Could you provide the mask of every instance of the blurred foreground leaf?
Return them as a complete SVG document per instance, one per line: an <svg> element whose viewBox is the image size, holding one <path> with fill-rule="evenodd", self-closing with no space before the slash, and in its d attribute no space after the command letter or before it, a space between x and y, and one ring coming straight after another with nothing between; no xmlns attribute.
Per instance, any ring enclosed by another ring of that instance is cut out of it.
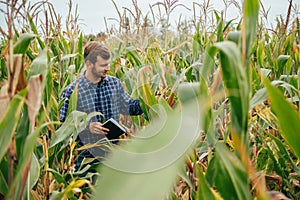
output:
<svg viewBox="0 0 300 200"><path fill-rule="evenodd" d="M173 111L167 108L159 107L159 118L154 119L148 127L138 133L134 139L114 150L112 154L104 163L101 169L100 183L97 187L95 195L95 199L131 199L144 200L163 199L167 196L176 182L178 173L184 165L186 156L198 137L202 125L200 112L201 112L198 96L199 84L186 84L179 87L179 95L182 101L182 107L181 111Z"/></svg>

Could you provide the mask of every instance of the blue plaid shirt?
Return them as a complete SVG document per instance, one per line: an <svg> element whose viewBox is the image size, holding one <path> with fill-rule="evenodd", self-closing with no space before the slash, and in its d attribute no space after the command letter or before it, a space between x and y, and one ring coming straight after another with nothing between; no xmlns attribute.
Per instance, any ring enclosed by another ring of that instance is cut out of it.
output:
<svg viewBox="0 0 300 200"><path fill-rule="evenodd" d="M107 76L101 79L101 82L97 83L92 83L83 75L73 82L63 90L61 97L62 100L65 100L61 109L60 110L60 120L61 122L65 121L68 109L69 101L71 95L77 83L78 83L78 89L77 110L84 112L88 114L94 112L100 112L104 115L105 119L113 118L117 121L121 120L120 119L120 114L131 115L139 115L143 113L140 107L139 100L133 100L129 95L124 89L120 80L116 78L111 76ZM91 122L96 121L104 122L103 117L99 116L91 118Z"/></svg>
<svg viewBox="0 0 300 200"><path fill-rule="evenodd" d="M94 112L100 112L104 115L105 119L99 115L92 117L88 123L98 121L102 122L110 118L114 118L116 121L120 121L120 114L131 115L138 115L142 114L142 112L139 101L138 99L133 100L129 95L124 89L122 84L119 79L111 76L107 76L101 79L100 83L92 83L83 75L73 82L64 89L61 96L61 100L64 100L63 106L60 110L60 121L63 122L65 121L68 109L69 101L70 97L74 90L77 83L78 83L78 87L77 110L84 112L88 114ZM93 134L89 132L88 128L78 134L79 138L79 144L92 144L97 142L102 141L105 136L101 134ZM104 156L105 152L99 148L92 148L88 151L94 156Z"/></svg>

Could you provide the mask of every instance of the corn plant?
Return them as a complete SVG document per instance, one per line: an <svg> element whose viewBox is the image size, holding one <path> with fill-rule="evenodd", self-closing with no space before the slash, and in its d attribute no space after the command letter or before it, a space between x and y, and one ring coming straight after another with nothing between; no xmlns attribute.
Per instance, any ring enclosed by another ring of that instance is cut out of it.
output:
<svg viewBox="0 0 300 200"><path fill-rule="evenodd" d="M200 87L201 94L199 98L205 99L207 103L212 102L207 86L211 83L214 89L221 86L225 88L225 98L217 98L221 103L219 109L213 112L211 110L214 105L209 106L211 109L205 109L205 117L199 116L202 121L202 129L207 132L206 139L197 145L196 159L193 155L189 161L188 170L190 177L180 174L187 185L191 190L182 191L184 195L188 194L188 198L213 199L251 199L255 196L261 199L266 199L277 193L266 192L266 182L270 176L261 174L256 170L265 170L261 156L266 156L266 150L269 156L274 152L276 156L268 158L274 161L285 158L293 167L287 172L286 181L293 171L297 173L298 169L296 157L288 155L282 142L268 132L268 128L255 129L255 125L268 124L277 129L276 133L280 134L279 127L273 125L277 123L277 118L269 109L263 113L258 110L258 114L249 115L252 109L261 109L260 104L266 101L268 97L262 82L265 73L253 63L257 41L256 37L259 2L245 1L243 6L244 16L244 21L239 32L228 34L228 39L233 41L224 41L224 31L216 32L217 43L206 46L207 53L200 73ZM149 192L152 188L154 193L159 190L155 187L149 187L145 196L139 193L134 193L141 196L131 196L126 191L131 191L130 187L136 186L143 182L151 181L146 174L121 169L113 166L126 166L126 159L120 161L120 157L124 158L126 156L122 150L116 150L102 172L106 181L100 184L99 193L95 193L98 198L102 193L108 196L112 195L116 198L129 195L128 198L138 198L157 197L160 193L153 194ZM253 151L257 146L251 142L257 142L253 137L258 135L261 139L266 139L265 135L260 135L262 130L268 139L280 149L277 153L272 150L274 146L262 147L259 151L257 161L255 157L257 152ZM125 186L126 190L121 194L114 194L115 188L105 189L105 183L110 181L117 182L117 180L108 180L115 177L112 173L118 173L116 179L122 177L119 187ZM139 166L146 162L139 160L138 156L148 144L142 143L142 148L137 148L130 149L130 145L134 145L140 141L137 139L123 148L128 148L137 156L135 165ZM273 85L282 85L292 96L296 93L292 86L285 82L273 81ZM221 116L225 117L220 125L220 135L216 135L214 122ZM276 63L282 67L288 64L288 56L279 56ZM255 117L263 117L262 114L269 114L268 118L254 123ZM289 167L288 163L280 162L280 168ZM159 48L153 56L159 61L156 56L161 52ZM274 92L270 85L266 88L270 93ZM200 182L192 182L195 174ZM215 79L211 79L211 72L216 73ZM211 89L211 95L220 94ZM215 58L219 54L220 66ZM218 30L224 30L221 22ZM282 175L280 171L275 169L275 173ZM152 172L153 177L160 172ZM161 193L161 199L167 193ZM224 84L220 85L221 76ZM134 159L129 154L127 159ZM156 162L149 159L147 163ZM199 184L196 188L192 183ZM280 191L287 193L281 187ZM171 197L176 199L176 194ZM155 179L152 185L156 185ZM253 87L252 83L258 84ZM158 69L152 66L153 70ZM231 148L226 148L225 144ZM163 131L157 133L163 134ZM127 180L124 183L123 178ZM250 160L254 159L254 163Z"/></svg>
<svg viewBox="0 0 300 200"><path fill-rule="evenodd" d="M138 7L137 1L133 1L135 13L124 7L124 15L120 14L117 4L113 2L119 14L120 30L107 29L113 37L102 35L101 40L113 51L113 60L110 74L121 79L127 91L135 98L140 99L144 115L137 117L123 117L122 122L128 125L133 134L117 148L112 148L112 153L100 166L97 173L86 173L88 169L97 167L90 164L91 160L85 160L79 171L74 172L74 164L77 155L75 138L91 116L74 111L76 100L75 95L65 124L58 123L58 111L62 103L59 97L63 88L80 75L83 68L83 45L90 39L82 34L76 24L78 17L75 7L75 16L72 15L73 3L69 1L69 13L65 31L61 30L62 24L51 3L44 2L45 13L38 10L40 2L32 6L24 0L19 10L17 4L11 4L7 7L12 11L7 16L9 29L1 42L0 75L1 86L0 101L0 140L2 145L0 151L0 196L9 199L81 199L86 198L109 199L267 199L274 196L295 199L299 199L299 153L297 128L299 123L299 52L299 19L290 18L294 1L290 1L286 20L280 19L272 32L265 29L264 24L258 22L259 1L244 1L241 11L244 16L240 19L225 21L226 13L219 13L210 8L210 1L205 1L203 5L193 4L194 20L182 22L178 25L178 33L171 32L169 25L169 14L179 6L185 6L175 1L159 2L151 6L152 21L147 13L144 17ZM14 27L13 18L21 14L24 23L21 31ZM166 11L161 13L157 22L154 13L155 8ZM99 175L97 185L92 184L93 175ZM38 25L41 13L45 15L45 21ZM204 16L196 17L196 6ZM227 6L231 3L240 8L235 1L225 2ZM163 27L162 31L157 31L157 27ZM27 6L28 13L22 10Z"/></svg>

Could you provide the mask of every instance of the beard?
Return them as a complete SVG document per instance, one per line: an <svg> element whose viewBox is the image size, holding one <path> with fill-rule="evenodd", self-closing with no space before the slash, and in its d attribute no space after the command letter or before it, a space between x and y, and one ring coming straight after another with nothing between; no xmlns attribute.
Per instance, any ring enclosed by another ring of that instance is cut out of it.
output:
<svg viewBox="0 0 300 200"><path fill-rule="evenodd" d="M97 71L95 67L93 67L91 71L94 77L98 79L99 78L103 78L107 75L104 74L107 74L103 72L105 71L99 72Z"/></svg>

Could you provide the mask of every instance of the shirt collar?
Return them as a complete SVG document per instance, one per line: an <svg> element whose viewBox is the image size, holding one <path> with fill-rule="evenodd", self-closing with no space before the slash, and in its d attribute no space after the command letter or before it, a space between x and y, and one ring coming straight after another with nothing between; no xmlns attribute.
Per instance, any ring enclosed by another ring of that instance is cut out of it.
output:
<svg viewBox="0 0 300 200"><path fill-rule="evenodd" d="M102 78L100 82L102 84L107 84L108 82L108 76L105 76L107 77Z"/></svg>

